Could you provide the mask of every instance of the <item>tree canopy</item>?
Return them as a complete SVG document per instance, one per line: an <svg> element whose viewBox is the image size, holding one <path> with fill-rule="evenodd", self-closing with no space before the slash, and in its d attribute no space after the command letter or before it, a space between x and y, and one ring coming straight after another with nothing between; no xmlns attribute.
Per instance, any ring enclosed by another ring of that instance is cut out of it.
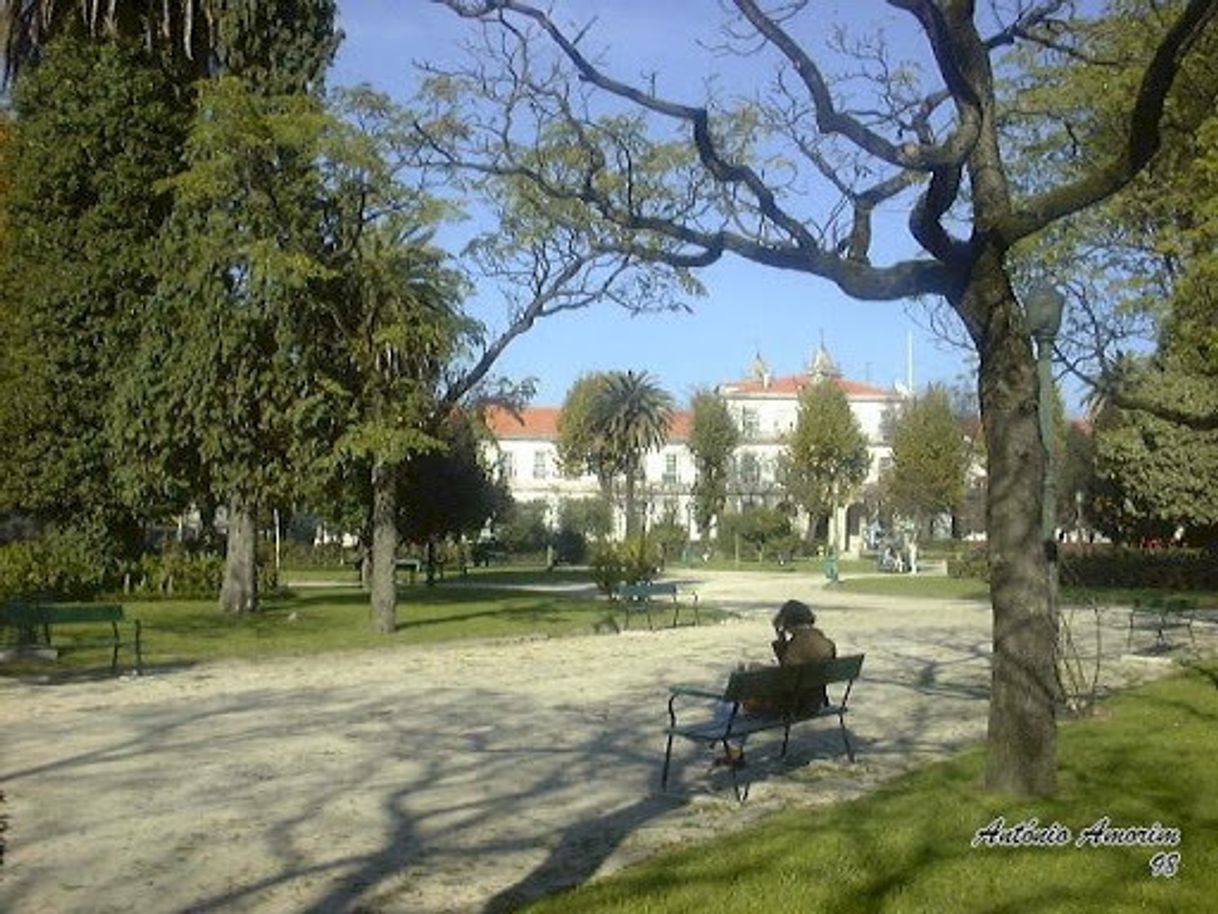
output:
<svg viewBox="0 0 1218 914"><path fill-rule="evenodd" d="M894 420L892 431L892 466L888 481L895 509L920 524L935 515L952 511L963 497L969 456L963 432L952 406L950 395L944 387L931 385L923 394L904 404Z"/></svg>
<svg viewBox="0 0 1218 914"><path fill-rule="evenodd" d="M814 521L846 505L866 478L870 465L870 458L867 439L852 411L845 395L832 379L827 378L808 385L800 393L795 427L788 436L779 471L782 486L792 502L802 508Z"/></svg>
<svg viewBox="0 0 1218 914"><path fill-rule="evenodd" d="M692 424L688 445L695 462L696 477L692 489L696 522L704 537L708 536L716 519L722 514L727 498L727 487L733 452L739 441L740 434L723 398L708 390L698 390L691 400Z"/></svg>

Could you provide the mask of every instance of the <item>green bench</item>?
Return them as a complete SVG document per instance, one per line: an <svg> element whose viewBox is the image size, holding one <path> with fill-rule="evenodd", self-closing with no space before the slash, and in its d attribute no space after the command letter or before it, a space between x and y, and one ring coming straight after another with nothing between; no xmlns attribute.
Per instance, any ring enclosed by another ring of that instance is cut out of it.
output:
<svg viewBox="0 0 1218 914"><path fill-rule="evenodd" d="M747 787L742 791L737 770L744 762L743 745L747 736L764 731L782 729L783 739L780 756L785 757L791 728L794 724L826 717L837 717L849 761L855 761L845 724L849 698L855 679L859 676L865 655L860 654L828 660L782 667L777 666L733 672L722 692L684 685L672 686L668 703L669 722L660 789L667 789L674 739L678 737L712 746L721 745L730 758L732 741L740 744L736 763L730 766L736 797L742 801L747 794ZM721 703L721 713L708 720L704 716L691 722L678 720L678 700L687 698L710 699ZM826 686L846 683L838 702L822 703L827 695Z"/></svg>
<svg viewBox="0 0 1218 914"><path fill-rule="evenodd" d="M684 605L679 598L681 591L677 584L670 582L650 582L619 585L614 592L614 597L621 606L625 615L624 627L629 628L631 616L637 613L644 613L647 618L649 630L654 630L652 613L656 607L656 598L670 598L673 607L672 628L678 625L681 608L688 607L693 611L695 626L700 624L697 592L691 590L687 591L692 601Z"/></svg>
<svg viewBox="0 0 1218 914"><path fill-rule="evenodd" d="M107 647L111 649L111 673L117 674L119 649L125 646L134 649L136 674L142 673L141 624L139 620L131 620L125 629L120 629L120 623L128 623L121 606L117 604L70 604L10 603L0 608L0 626L15 631L18 650L41 647L58 650L53 638L53 627L63 625L109 625L109 635L89 637L72 637L67 645L73 648L91 646Z"/></svg>
<svg viewBox="0 0 1218 914"><path fill-rule="evenodd" d="M1195 646L1193 603L1189 600L1156 598L1145 602L1135 600L1130 610L1127 643L1127 649L1131 647L1135 627L1156 631L1156 646L1169 647L1165 632L1172 628L1186 628L1191 642Z"/></svg>

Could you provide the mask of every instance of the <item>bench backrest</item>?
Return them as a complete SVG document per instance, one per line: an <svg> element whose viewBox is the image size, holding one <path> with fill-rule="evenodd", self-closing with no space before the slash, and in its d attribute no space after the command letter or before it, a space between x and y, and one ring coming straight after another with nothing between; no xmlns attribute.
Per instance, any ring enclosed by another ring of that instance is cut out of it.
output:
<svg viewBox="0 0 1218 914"><path fill-rule="evenodd" d="M630 598L637 598L655 595L677 595L677 585L670 582L659 583L624 584L618 587L619 596Z"/></svg>
<svg viewBox="0 0 1218 914"><path fill-rule="evenodd" d="M25 627L56 624L110 622L118 622L124 619L122 606L117 604L78 604L56 605L12 603L0 608L0 622L6 625Z"/></svg>
<svg viewBox="0 0 1218 914"><path fill-rule="evenodd" d="M830 660L733 672L730 678L723 697L729 701L790 699L797 700L805 694L816 693L826 685L854 680L859 674L865 655L859 654Z"/></svg>

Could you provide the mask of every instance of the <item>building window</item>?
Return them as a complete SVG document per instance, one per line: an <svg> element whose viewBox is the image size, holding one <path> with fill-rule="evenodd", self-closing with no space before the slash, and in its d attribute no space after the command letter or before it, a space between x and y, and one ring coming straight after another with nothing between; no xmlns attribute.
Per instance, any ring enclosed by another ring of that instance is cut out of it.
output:
<svg viewBox="0 0 1218 914"><path fill-rule="evenodd" d="M741 409L741 428L742 434L746 439L757 438L759 431L759 418L757 412L754 408L746 407Z"/></svg>
<svg viewBox="0 0 1218 914"><path fill-rule="evenodd" d="M760 484L761 474L761 469L760 464L756 456L747 452L741 455L739 468L741 483L745 486L755 487Z"/></svg>
<svg viewBox="0 0 1218 914"><path fill-rule="evenodd" d="M533 474L533 479L547 479L547 454L543 451L534 451Z"/></svg>
<svg viewBox="0 0 1218 914"><path fill-rule="evenodd" d="M678 480L678 455L675 453L667 453L665 456L665 465L662 480L664 484L675 485Z"/></svg>
<svg viewBox="0 0 1218 914"><path fill-rule="evenodd" d="M500 452L498 464L500 476L502 480L510 480L515 479L516 473L514 454L508 451Z"/></svg>

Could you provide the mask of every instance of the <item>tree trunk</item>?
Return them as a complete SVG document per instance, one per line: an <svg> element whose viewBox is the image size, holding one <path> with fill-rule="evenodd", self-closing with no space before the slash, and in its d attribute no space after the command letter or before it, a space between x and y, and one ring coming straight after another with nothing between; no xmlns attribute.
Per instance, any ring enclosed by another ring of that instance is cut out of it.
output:
<svg viewBox="0 0 1218 914"><path fill-rule="evenodd" d="M371 624L374 632L385 634L394 633L396 626L396 550L397 546L395 473L393 467L377 457L372 467L372 539Z"/></svg>
<svg viewBox="0 0 1218 914"><path fill-rule="evenodd" d="M227 613L249 613L258 610L256 555L256 534L253 507L243 499L233 498L228 507L227 541L224 574L219 601L220 611Z"/></svg>
<svg viewBox="0 0 1218 914"><path fill-rule="evenodd" d="M1056 788L1056 623L1049 598L1046 561L1040 523L1045 465L1038 421L1038 384L1030 340L999 254L985 256L975 266L965 293L965 308L989 316L978 346L980 357L979 393L988 455L988 497L986 513L993 614L992 690L988 722L986 783L991 790L1027 796L1050 795Z"/></svg>
<svg viewBox="0 0 1218 914"><path fill-rule="evenodd" d="M636 501L636 477L635 468L632 466L627 469L625 481L625 520L626 524L625 533L628 540L637 533Z"/></svg>

